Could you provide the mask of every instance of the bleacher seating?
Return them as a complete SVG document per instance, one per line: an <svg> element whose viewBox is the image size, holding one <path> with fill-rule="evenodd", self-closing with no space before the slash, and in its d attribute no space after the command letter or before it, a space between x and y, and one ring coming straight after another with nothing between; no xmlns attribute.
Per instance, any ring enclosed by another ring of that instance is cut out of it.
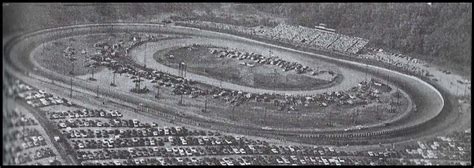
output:
<svg viewBox="0 0 474 168"><path fill-rule="evenodd" d="M368 40L356 37L353 37L332 32L300 26L295 26L284 24L280 24L274 27L256 26L258 27L248 27L203 21L184 21L183 23L193 26L204 28L223 30L251 35L257 35L265 38L282 42L305 46L313 48L323 48L349 54L355 54L367 44Z"/></svg>

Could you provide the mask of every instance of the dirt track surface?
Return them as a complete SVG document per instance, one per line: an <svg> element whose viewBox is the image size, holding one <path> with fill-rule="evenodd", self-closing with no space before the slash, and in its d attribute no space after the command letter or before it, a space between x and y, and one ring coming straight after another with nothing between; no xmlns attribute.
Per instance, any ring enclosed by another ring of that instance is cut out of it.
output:
<svg viewBox="0 0 474 168"><path fill-rule="evenodd" d="M205 38L219 38L234 41L241 41L257 43L271 47L274 52L295 52L301 54L301 57L308 59L315 57L324 60L329 60L333 62L339 63L339 65L358 70L362 70L366 68L373 74L376 70L378 76L386 76L390 75L390 78L393 83L399 84L403 83L404 88L412 97L417 107L418 112L414 113L407 118L391 125L380 129L387 130L408 126L414 126L427 121L438 115L443 110L444 104L444 100L442 95L434 87L415 77L382 68L344 60L332 58L326 56L298 51L278 46L264 44L259 42L234 36L206 31L199 31L195 29L191 29L174 27L165 27L153 25L129 25L114 26L114 29L130 28L130 27L143 31L159 31L171 33L178 33L199 36L208 36ZM18 41L9 41L11 45L6 47L6 59L7 65L6 70L11 73L20 78L28 78L23 72L33 72L34 61L30 60L29 52L37 46L41 39L51 39L66 35L72 31L60 31L56 30L51 30L57 33L42 33L38 35L25 38L19 38ZM123 99L121 100L132 103L142 102L150 107L155 107L154 103L132 95L128 95L121 93L114 93L107 96ZM56 79L58 83L61 82L65 84L69 84L69 79L59 74L42 70L37 73L50 79ZM92 84L74 79L74 83L79 86L79 91L94 91L96 87ZM258 135L259 133L272 134L273 131L255 130L252 128L245 128L235 127L236 130L240 129L256 133ZM92 31L87 27L75 29L74 33L79 33L87 31ZM212 124L222 124L219 126L231 126L224 123L211 123ZM359 132L370 132L375 130L362 130ZM449 109L444 109L444 113L450 112ZM155 109L162 109L168 107L158 107ZM39 75L30 74L32 76L40 77ZM99 29L98 31L104 31L107 29ZM423 130L416 130L422 134ZM377 137L370 137L367 139L373 139Z"/></svg>

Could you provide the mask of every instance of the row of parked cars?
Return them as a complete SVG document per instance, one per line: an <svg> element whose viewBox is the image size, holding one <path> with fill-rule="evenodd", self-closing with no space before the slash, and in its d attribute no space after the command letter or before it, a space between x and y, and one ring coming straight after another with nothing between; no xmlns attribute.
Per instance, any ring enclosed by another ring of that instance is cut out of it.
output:
<svg viewBox="0 0 474 168"><path fill-rule="evenodd" d="M110 161L91 161L81 162L85 165L161 165L165 166L178 165L182 166L187 165L191 166L192 165L234 165L232 160L226 157L221 159L214 157L203 157L199 158L191 157L156 157L154 158L145 158L129 159L125 159ZM241 165L249 165L251 164L239 158Z"/></svg>
<svg viewBox="0 0 474 168"><path fill-rule="evenodd" d="M277 56L266 57L260 54L245 52L237 51L228 49L219 48L215 49L210 49L209 52L221 58L225 57L232 58L240 60L251 60L256 63L261 64L272 65L280 67L284 71L290 71L294 70L297 74L301 74L310 73L314 76L323 73L327 73L333 77L333 80L336 75L333 71L318 70L314 70L309 67L296 62L292 62L286 61L282 59ZM252 67L256 65L254 64L245 63L244 65Z"/></svg>
<svg viewBox="0 0 474 168"><path fill-rule="evenodd" d="M46 144L46 142L43 136L41 135L37 136L33 136L25 137L20 141L23 148L23 149L27 149L36 147L41 146L45 146Z"/></svg>
<svg viewBox="0 0 474 168"><path fill-rule="evenodd" d="M31 100L27 100L29 101L25 102L33 107L44 107L54 105L59 105L64 104L68 106L72 106L73 104L71 102L67 101L65 101L65 99L57 97L48 97L46 98L37 99Z"/></svg>
<svg viewBox="0 0 474 168"><path fill-rule="evenodd" d="M37 136L41 135L39 131L36 129L27 127L20 130L16 129L11 130L8 134L10 135L3 138L7 141L14 141L19 140L24 138L33 136Z"/></svg>
<svg viewBox="0 0 474 168"><path fill-rule="evenodd" d="M375 80L370 80L368 81L363 81L357 85L347 90L339 91L327 92L315 95L292 95L292 96L277 94L255 94L229 90L215 87L210 93L214 98L218 98L222 97L226 102L237 106L247 101L268 102L276 106L281 110L295 111L299 108L307 107L311 104L315 104L321 107L326 107L332 104L343 105L362 105L367 104L379 98L381 94L389 92L392 89L387 85Z"/></svg>
<svg viewBox="0 0 474 168"><path fill-rule="evenodd" d="M9 87L8 88L9 92L11 95L25 92L29 91L34 90L34 88L26 84L25 84L19 80L14 80L12 85Z"/></svg>
<svg viewBox="0 0 474 168"><path fill-rule="evenodd" d="M122 117L123 115L122 113L116 110L112 110L96 109L94 110L90 109L84 108L80 110L55 111L53 111L47 112L47 114L51 120L60 119L74 119L85 118L83 119L92 118L110 118L110 119Z"/></svg>
<svg viewBox="0 0 474 168"><path fill-rule="evenodd" d="M21 81L16 79L9 88L9 94L14 95L19 98L26 101L27 104L33 107L44 107L54 105L59 105L64 104L62 105L72 106L73 104L69 101L66 99L55 96L49 93L47 93L43 90L40 90L26 84Z"/></svg>
<svg viewBox="0 0 474 168"><path fill-rule="evenodd" d="M134 120L112 119L107 120L83 118L84 119L73 119L61 120L57 121L57 125L58 125L60 129L68 128L68 127L72 128L83 127L118 127L139 128L148 128L155 127L158 125L155 123L143 123L135 119Z"/></svg>
<svg viewBox="0 0 474 168"><path fill-rule="evenodd" d="M471 137L470 132L462 131L456 131L446 136L441 136L425 141L417 141L417 144L407 147L403 153L407 157L411 158L428 159L454 160L469 160L472 153L471 148Z"/></svg>
<svg viewBox="0 0 474 168"><path fill-rule="evenodd" d="M51 164L56 165L61 164L61 161L55 159L56 153L52 150L52 146L47 141L44 134L39 131L40 126L35 118L26 111L22 111L17 106L13 109L7 109L3 111L3 121L7 129L4 129L3 138L3 164L8 165L36 165ZM13 88L15 94L34 91L34 88L21 82L22 81L16 80L10 88Z"/></svg>
<svg viewBox="0 0 474 168"><path fill-rule="evenodd" d="M30 90L24 92L18 93L18 95L21 99L26 100L26 103L34 107L43 107L53 105L65 104L66 105L72 105L72 103L63 98L58 97L48 93L42 90Z"/></svg>
<svg viewBox="0 0 474 168"><path fill-rule="evenodd" d="M35 160L39 160L39 159L51 157L55 157L56 155L52 149L48 147L46 148L42 148L35 150L34 157Z"/></svg>
<svg viewBox="0 0 474 168"><path fill-rule="evenodd" d="M114 128L110 125L107 127L98 127L91 124L88 126L69 128L60 128L66 136L73 149L77 150L76 158L86 164L98 161L104 163L109 160L137 158L139 160L160 157L168 157L173 158L186 157L193 161L192 157L213 156L262 155L315 155L314 150L318 149L323 153L315 152L319 155L325 155L326 153L337 152L330 148L315 148L291 146L277 146L271 145L267 142L259 140L254 140L242 137L222 135L217 132L198 130L190 130L183 127L163 127L155 124L150 127L125 127L120 129ZM69 119L70 123L100 120L110 123L128 121L132 122L138 120L127 120L122 117L112 118L73 118L71 113L71 118L53 119L51 121L66 123ZM227 159L227 162L219 160L215 165L241 165L247 165L251 163L250 160L240 160ZM170 165L181 164L180 159L177 159L175 164L173 161L163 162L164 165ZM87 111L97 111L95 110L76 110L76 112ZM190 165L201 163L190 161ZM120 162L120 164L129 164L126 162ZM158 162L147 162L153 164ZM186 162L181 163L186 166Z"/></svg>
<svg viewBox="0 0 474 168"><path fill-rule="evenodd" d="M106 129L95 129L93 132L92 129L65 129L61 130L62 134L70 138L99 138L120 137L124 138L137 137L144 137L167 136L182 136L187 135L187 131L185 128L181 127L148 128L141 128L129 129L119 128L111 129L110 127Z"/></svg>
<svg viewBox="0 0 474 168"><path fill-rule="evenodd" d="M241 156L216 156L194 157L169 157L165 156L151 157L145 157L129 159L114 159L114 161L97 160L91 161L85 161L81 163L84 165L199 165L222 166L229 166L240 165L244 166L249 165L335 165L353 165L356 163L349 159L335 156L333 157L304 156L294 155L243 155ZM87 154L83 154L86 158L89 153L90 152L86 152ZM101 152L97 152L99 156Z"/></svg>
<svg viewBox="0 0 474 168"><path fill-rule="evenodd" d="M415 159L420 157L407 158L403 151L396 151L392 149L388 149L381 151L351 152L338 151L327 147L311 147L283 146L267 145L239 145L241 146L226 145L223 146L193 146L189 147L185 146L179 147L147 147L112 150L90 150L83 152L79 152L80 158L84 160L81 164L88 165L395 165L418 164L418 165L443 164L442 162ZM257 146L261 149L266 148L257 152L250 152L249 148L254 150ZM115 161L108 161L113 159Z"/></svg>
<svg viewBox="0 0 474 168"><path fill-rule="evenodd" d="M13 110L12 117L8 120L6 120L4 124L5 124L7 128L15 127L19 127L28 126L38 125L38 123L32 118L26 116L26 115L18 113L16 110Z"/></svg>
<svg viewBox="0 0 474 168"><path fill-rule="evenodd" d="M37 161L42 159L47 158L55 157L56 155L51 148L47 147L42 147L44 148L38 148L32 151L25 152L21 154L22 153L17 153L17 155L12 157L13 163L11 164L18 165L22 165L30 163L34 163L36 161L36 164L41 164L38 162ZM49 159L49 163L52 164L58 164L57 161L60 165L60 162L56 160L56 162L55 163L55 159Z"/></svg>

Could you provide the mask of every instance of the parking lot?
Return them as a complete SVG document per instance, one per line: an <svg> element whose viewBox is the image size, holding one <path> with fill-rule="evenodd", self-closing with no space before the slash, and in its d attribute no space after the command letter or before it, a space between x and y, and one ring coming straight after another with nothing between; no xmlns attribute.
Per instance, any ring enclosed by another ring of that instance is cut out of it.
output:
<svg viewBox="0 0 474 168"><path fill-rule="evenodd" d="M408 147L404 150L397 150L389 148L378 151L352 151L336 150L330 147L312 146L277 145L260 140L254 140L241 136L227 135L213 131L206 131L177 126L169 126L152 122L145 122L129 117L125 118L121 111L102 109L89 109L80 107L74 110L58 111L50 110L45 112L46 116L61 132L66 139L54 139L58 141L66 141L75 151L71 153L84 165L235 165L388 165L421 164L443 164L447 162L431 161L431 159L439 159L452 160L451 164L469 164L470 148L470 130L455 133L455 134L426 141L421 141ZM33 130L23 130L25 135L23 146L19 148L25 150L35 149L29 157L18 156L17 163L27 163L34 159L40 160L45 158L57 156L51 148L44 148L47 139ZM54 97L54 95L37 90L30 86L22 85L20 81L16 83L24 89L14 93L19 97L22 92L29 92ZM27 126L37 124L33 119L21 118L10 126ZM21 116L17 113L11 113L13 118ZM20 101L30 101L21 98ZM460 151L461 155L454 155ZM69 102L65 99L56 98ZM52 104L48 106L58 106ZM11 136L9 140L14 140Z"/></svg>

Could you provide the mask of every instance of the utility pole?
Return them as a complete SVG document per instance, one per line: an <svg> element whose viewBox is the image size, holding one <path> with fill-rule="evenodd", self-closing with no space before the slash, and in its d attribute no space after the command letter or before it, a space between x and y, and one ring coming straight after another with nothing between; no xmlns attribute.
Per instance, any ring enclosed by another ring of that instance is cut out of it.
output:
<svg viewBox="0 0 474 168"><path fill-rule="evenodd" d="M72 75L70 78L70 98L72 98L73 89L72 86Z"/></svg>
<svg viewBox="0 0 474 168"><path fill-rule="evenodd" d="M375 112L376 116L376 119L379 120L381 119L379 111L377 111Z"/></svg>
<svg viewBox="0 0 474 168"><path fill-rule="evenodd" d="M388 72L387 77L388 77L387 82L387 86L389 86L390 78L390 74Z"/></svg>
<svg viewBox="0 0 474 168"><path fill-rule="evenodd" d="M179 63L181 64L180 73L180 77L183 77L184 75L184 63L183 62Z"/></svg>
<svg viewBox="0 0 474 168"><path fill-rule="evenodd" d="M377 78L379 73L378 74L378 69L375 69L375 73L374 78Z"/></svg>
<svg viewBox="0 0 474 168"><path fill-rule="evenodd" d="M207 96L205 96L204 107L204 108L203 112L207 112Z"/></svg>
<svg viewBox="0 0 474 168"><path fill-rule="evenodd" d="M71 75L75 74L74 73L75 61L72 61L72 68Z"/></svg>
<svg viewBox="0 0 474 168"><path fill-rule="evenodd" d="M232 108L232 120L235 120L235 117L234 110L236 106L231 104Z"/></svg>
<svg viewBox="0 0 474 168"><path fill-rule="evenodd" d="M357 109L357 115L356 118L358 124L360 120L360 111L361 110Z"/></svg>
<svg viewBox="0 0 474 168"><path fill-rule="evenodd" d="M366 66L365 75L365 79L367 83L368 77L368 64L366 61Z"/></svg>
<svg viewBox="0 0 474 168"><path fill-rule="evenodd" d="M138 73L138 83L137 88L138 86L137 91L138 93L141 88L140 84L141 80L140 77L140 73Z"/></svg>
<svg viewBox="0 0 474 168"><path fill-rule="evenodd" d="M397 93L396 91L397 101L397 105L396 103L397 107L397 110L399 110L400 106L400 100L401 94L398 86L397 88Z"/></svg>
<svg viewBox="0 0 474 168"><path fill-rule="evenodd" d="M183 79L185 77L186 65L184 62L181 62L179 66L179 71L180 69L179 74Z"/></svg>
<svg viewBox="0 0 474 168"><path fill-rule="evenodd" d="M94 73L95 73L93 69L94 68L96 67L94 65L90 65L89 71L91 71L91 77L88 79L94 81L95 80L94 77Z"/></svg>
<svg viewBox="0 0 474 168"><path fill-rule="evenodd" d="M390 104L389 102L390 106L390 110L389 110L392 114L393 112L393 99L394 98L390 97Z"/></svg>
<svg viewBox="0 0 474 168"><path fill-rule="evenodd" d="M155 97L156 98L158 99L159 97L159 91L160 87L161 86L157 85L157 91Z"/></svg>
<svg viewBox="0 0 474 168"><path fill-rule="evenodd" d="M97 89L96 90L97 94L96 96L98 99L99 95L99 85L97 85Z"/></svg>
<svg viewBox="0 0 474 168"><path fill-rule="evenodd" d="M184 67L184 77L186 77L187 71L187 64L185 64Z"/></svg>
<svg viewBox="0 0 474 168"><path fill-rule="evenodd" d="M114 86L115 87L116 86L115 82L116 72L114 69L113 74L113 80L111 84L110 85L110 86Z"/></svg>
<svg viewBox="0 0 474 168"><path fill-rule="evenodd" d="M328 114L328 125L331 126L332 126L331 120L332 122L331 116L331 112L329 109Z"/></svg>
<svg viewBox="0 0 474 168"><path fill-rule="evenodd" d="M44 56L45 42L43 39L42 50L42 51L41 55Z"/></svg>
<svg viewBox="0 0 474 168"><path fill-rule="evenodd" d="M377 103L375 106L376 107L376 111L378 114L379 111Z"/></svg>
<svg viewBox="0 0 474 168"><path fill-rule="evenodd" d="M178 105L183 105L183 93L180 94L180 99L178 103Z"/></svg>
<svg viewBox="0 0 474 168"><path fill-rule="evenodd" d="M267 111L265 106L264 108L264 122L266 121L267 115Z"/></svg>
<svg viewBox="0 0 474 168"><path fill-rule="evenodd" d="M467 84L464 84L464 98L467 94Z"/></svg>
<svg viewBox="0 0 474 168"><path fill-rule="evenodd" d="M273 82L274 90L276 90L276 86L275 81L276 83L275 79L276 80L278 74L276 69L274 69L273 77L274 75L273 79Z"/></svg>
<svg viewBox="0 0 474 168"><path fill-rule="evenodd" d="M147 50L147 42L145 42L145 46L144 59L144 68L146 68L146 64Z"/></svg>
<svg viewBox="0 0 474 168"><path fill-rule="evenodd" d="M459 87L460 86L456 85L456 96L458 96Z"/></svg>
<svg viewBox="0 0 474 168"><path fill-rule="evenodd" d="M356 118L358 115L358 111L359 110L355 109L355 114L354 112L352 118L353 116L353 123L356 124L357 124L357 120L356 122L357 118Z"/></svg>
<svg viewBox="0 0 474 168"><path fill-rule="evenodd" d="M183 76L181 74L182 68L182 64L180 63L178 63L178 76L182 77L180 76Z"/></svg>

